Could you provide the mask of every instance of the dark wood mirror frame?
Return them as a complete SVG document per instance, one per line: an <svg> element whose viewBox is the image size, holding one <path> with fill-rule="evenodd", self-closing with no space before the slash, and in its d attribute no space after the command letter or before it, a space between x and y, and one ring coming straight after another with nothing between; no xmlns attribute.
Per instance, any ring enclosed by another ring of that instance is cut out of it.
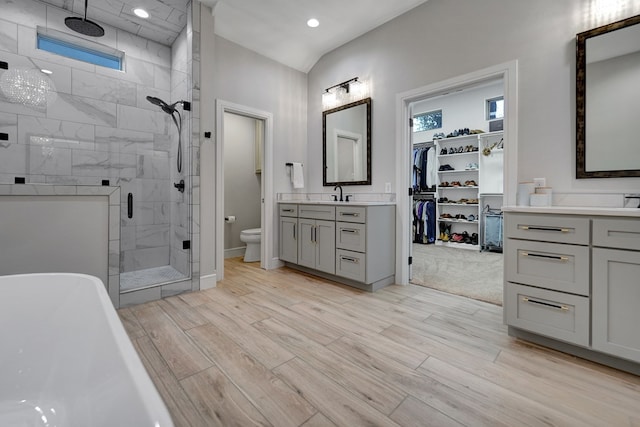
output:
<svg viewBox="0 0 640 427"><path fill-rule="evenodd" d="M580 179L587 178L640 177L640 169L592 171L586 171L586 103L587 99L586 86L586 70L587 60L586 45L588 39L630 26L640 24L640 15L638 15L577 34L576 39L576 178Z"/></svg>
<svg viewBox="0 0 640 427"><path fill-rule="evenodd" d="M372 180L371 161L371 117L372 105L371 98L367 98L365 99L332 109L323 112L323 186L348 185L371 185ZM350 108L357 107L366 103L366 161L367 175L366 180L356 181L329 181L327 178L327 115L339 112Z"/></svg>

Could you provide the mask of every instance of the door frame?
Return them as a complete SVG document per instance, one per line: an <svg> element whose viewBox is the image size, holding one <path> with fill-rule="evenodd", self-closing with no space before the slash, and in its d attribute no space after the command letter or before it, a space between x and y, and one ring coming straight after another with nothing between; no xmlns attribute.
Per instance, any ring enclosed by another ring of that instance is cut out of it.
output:
<svg viewBox="0 0 640 427"><path fill-rule="evenodd" d="M224 146L224 113L231 113L264 121L264 136L262 144L261 187L261 256L260 267L264 269L276 268L272 265L273 255L273 212L274 208L273 187L273 114L265 111L219 99L216 99L216 194L215 220L216 228L215 234L216 238L215 248L216 256L216 281L224 279Z"/></svg>
<svg viewBox="0 0 640 427"><path fill-rule="evenodd" d="M407 190L411 187L411 151L412 137L409 125L411 114L410 105L414 102L444 94L458 89L470 87L486 81L502 78L504 91L505 106L504 135L506 140L504 156L504 187L503 205L515 205L518 173L518 61L514 60L508 62L404 92L396 95L396 140L400 142L396 143L396 201L397 205L396 232L396 270L395 283L405 285L409 284L409 263L412 224L410 220L410 197Z"/></svg>

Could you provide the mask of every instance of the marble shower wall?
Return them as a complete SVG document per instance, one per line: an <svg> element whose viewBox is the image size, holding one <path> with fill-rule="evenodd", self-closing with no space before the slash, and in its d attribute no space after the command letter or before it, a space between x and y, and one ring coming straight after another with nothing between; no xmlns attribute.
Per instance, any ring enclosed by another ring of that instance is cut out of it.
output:
<svg viewBox="0 0 640 427"><path fill-rule="evenodd" d="M183 195L173 188L173 182L179 182L175 165L177 138L171 118L145 99L148 94L166 100L191 99L191 84L189 80L191 40L185 31L176 49L182 52L178 58L171 48L105 25L106 34L98 42L125 52L125 71L117 71L66 58L36 49L36 27L40 26L75 35L65 27L64 18L69 14L61 9L32 0L21 0L17 2L5 2L0 20L0 59L9 63L9 67L48 68L54 72L51 78L57 90L57 98L44 109L31 108L8 102L0 93L0 131L9 135L8 141L0 141L0 183L14 183L15 177L25 177L27 183L78 185L101 185L104 179L112 186L120 186L122 207L120 270L124 272L164 265L170 262L187 275L190 261L187 251L182 251L182 240L190 239L188 223L193 219L188 201L191 194L190 183L194 181L190 164L192 152L190 145L191 115L185 114L183 176L189 180L187 190ZM132 219L127 218L127 193L134 195L134 214ZM179 248L179 252L173 253L172 248Z"/></svg>

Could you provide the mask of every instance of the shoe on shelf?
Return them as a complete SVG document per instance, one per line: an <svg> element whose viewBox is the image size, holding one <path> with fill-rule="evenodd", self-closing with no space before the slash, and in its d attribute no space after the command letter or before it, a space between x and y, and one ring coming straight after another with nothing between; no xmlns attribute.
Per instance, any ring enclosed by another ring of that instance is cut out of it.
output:
<svg viewBox="0 0 640 427"><path fill-rule="evenodd" d="M450 219L453 217L450 214L446 213L440 215L440 219Z"/></svg>
<svg viewBox="0 0 640 427"><path fill-rule="evenodd" d="M471 243L471 238L467 232L468 231L463 231L462 235L463 239L463 241L462 242L467 244Z"/></svg>
<svg viewBox="0 0 640 427"><path fill-rule="evenodd" d="M448 152L446 148L442 148L440 152L440 155L446 155Z"/></svg>
<svg viewBox="0 0 640 427"><path fill-rule="evenodd" d="M467 219L468 221L472 222L476 220L476 217L472 214L468 216Z"/></svg>
<svg viewBox="0 0 640 427"><path fill-rule="evenodd" d="M451 186L456 187L460 187L461 185L462 184L458 181L453 181L452 183L451 181Z"/></svg>
<svg viewBox="0 0 640 427"><path fill-rule="evenodd" d="M457 243L461 243L464 241L464 237L463 234L457 233L453 233L451 236L451 240Z"/></svg>
<svg viewBox="0 0 640 427"><path fill-rule="evenodd" d="M450 186L449 182L445 182L447 181L443 182L440 185L440 187L448 187Z"/></svg>
<svg viewBox="0 0 640 427"><path fill-rule="evenodd" d="M478 235L477 233L473 233L471 236L471 244L473 245L477 245L478 243Z"/></svg>
<svg viewBox="0 0 640 427"><path fill-rule="evenodd" d="M449 171L456 170L453 167L448 164L444 164L446 165L442 165L439 167L439 171Z"/></svg>
<svg viewBox="0 0 640 427"><path fill-rule="evenodd" d="M465 186L474 187L478 186L477 185L477 184L474 180L470 180L465 182Z"/></svg>
<svg viewBox="0 0 640 427"><path fill-rule="evenodd" d="M437 200L438 203L448 203L449 200L445 197L442 197Z"/></svg>
<svg viewBox="0 0 640 427"><path fill-rule="evenodd" d="M455 154L456 150L452 147L451 147L448 152L448 154Z"/></svg>

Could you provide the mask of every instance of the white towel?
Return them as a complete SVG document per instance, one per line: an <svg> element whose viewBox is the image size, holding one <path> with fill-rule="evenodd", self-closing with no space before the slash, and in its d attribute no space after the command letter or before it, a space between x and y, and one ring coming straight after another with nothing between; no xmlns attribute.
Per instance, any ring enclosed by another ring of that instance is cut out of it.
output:
<svg viewBox="0 0 640 427"><path fill-rule="evenodd" d="M299 189L304 188L304 184L303 167L302 163L297 162L293 162L291 174L291 180L295 189Z"/></svg>

